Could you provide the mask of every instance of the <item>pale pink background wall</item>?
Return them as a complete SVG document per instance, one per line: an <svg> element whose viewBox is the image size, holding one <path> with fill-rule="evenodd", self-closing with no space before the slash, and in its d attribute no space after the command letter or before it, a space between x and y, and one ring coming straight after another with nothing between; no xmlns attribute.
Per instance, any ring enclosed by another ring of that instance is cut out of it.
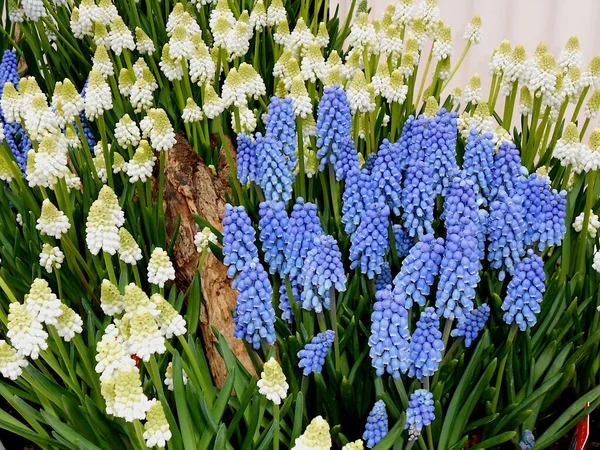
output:
<svg viewBox="0 0 600 450"><path fill-rule="evenodd" d="M459 71L452 81L448 91L459 84L462 88L476 71L481 75L485 97L489 89L488 62L493 49L504 39L510 40L513 47L519 43L523 43L530 57L540 40L544 40L551 51L557 56L570 36L577 35L580 39L584 62L586 66L590 59L600 52L600 0L438 0L443 20L452 27L454 46L453 63L457 61L464 47L462 37L465 26L475 14L480 14L483 22L483 34L481 42L470 50ZM387 5L394 2L390 0L369 0L369 4L372 9L372 18L380 18ZM341 14L345 17L351 0L331 0L333 10L339 3ZM422 0L413 0L417 4Z"/></svg>

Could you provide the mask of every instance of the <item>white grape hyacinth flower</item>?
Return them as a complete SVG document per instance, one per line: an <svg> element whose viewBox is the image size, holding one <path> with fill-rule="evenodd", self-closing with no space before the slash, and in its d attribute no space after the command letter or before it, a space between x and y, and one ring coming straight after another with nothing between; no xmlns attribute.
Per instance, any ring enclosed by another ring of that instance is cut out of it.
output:
<svg viewBox="0 0 600 450"><path fill-rule="evenodd" d="M217 244L218 240L217 236L213 233L209 227L205 227L195 235L194 241L198 253L202 253L206 249L210 249L209 243Z"/></svg>
<svg viewBox="0 0 600 450"><path fill-rule="evenodd" d="M73 310L67 306L61 303L60 306L62 313L58 318L55 327L59 336L63 338L68 343L76 334L80 334L82 331L83 322L80 316Z"/></svg>
<svg viewBox="0 0 600 450"><path fill-rule="evenodd" d="M165 339L159 328L157 323L153 315L147 308L141 307L134 312L131 319L122 319L127 320L130 334L124 342L124 346L129 354L134 354L142 360L148 362L153 354L163 354L166 350L165 343Z"/></svg>
<svg viewBox="0 0 600 450"><path fill-rule="evenodd" d="M170 391L174 391L173 380L173 365L170 361L166 369L164 383L168 390ZM188 376L182 368L182 373L183 385L187 385L188 380Z"/></svg>
<svg viewBox="0 0 600 450"><path fill-rule="evenodd" d="M30 288L29 293L25 295L24 302L27 307L29 312L37 322L55 325L58 317L63 313L60 307L61 303L60 299L52 292L47 281L37 277L33 282Z"/></svg>
<svg viewBox="0 0 600 450"><path fill-rule="evenodd" d="M6 336L10 339L13 346L21 355L30 357L34 360L38 358L40 352L48 348L47 340L48 336L47 332L43 329L42 325L29 310L28 305L12 302L9 306L8 322L7 326L8 330Z"/></svg>
<svg viewBox="0 0 600 450"><path fill-rule="evenodd" d="M135 361L126 350L121 339L118 335L118 331L114 324L110 324L105 330L104 334L96 346L96 353L95 358L97 362L95 369L96 373L100 373L100 380L104 380L115 376L121 370L134 369L136 366Z"/></svg>
<svg viewBox="0 0 600 450"><path fill-rule="evenodd" d="M54 269L60 269L64 260L64 255L60 248L46 243L43 245L42 250L40 254L40 266L44 267L48 273L52 273Z"/></svg>
<svg viewBox="0 0 600 450"><path fill-rule="evenodd" d="M69 230L71 225L68 219L64 213L56 208L49 199L45 199L42 204L41 215L37 220L36 229L39 230L42 235L48 235L58 239Z"/></svg>
<svg viewBox="0 0 600 450"><path fill-rule="evenodd" d="M151 284L155 284L162 288L163 288L166 281L175 280L175 271L173 265L167 252L158 246L153 251L148 264L148 280Z"/></svg>
<svg viewBox="0 0 600 450"><path fill-rule="evenodd" d="M16 380L22 373L23 368L27 367L28 361L8 343L4 340L0 340L0 372L2 376L11 380Z"/></svg>
<svg viewBox="0 0 600 450"><path fill-rule="evenodd" d="M144 393L139 373L132 368L120 370L115 378L113 410L114 408L114 416L123 418L128 422L132 422L136 419L140 420L144 420L150 407L150 402Z"/></svg>
<svg viewBox="0 0 600 450"><path fill-rule="evenodd" d="M149 408L146 414L146 421L144 425L144 430L143 437L148 448L156 447L163 448L166 446L166 442L170 440L172 436L163 408L160 402L155 399L150 401Z"/></svg>
<svg viewBox="0 0 600 450"><path fill-rule="evenodd" d="M102 187L97 200L91 206L86 224L86 242L89 250L93 255L97 255L101 250L111 255L115 254L119 248L120 242L118 230L124 223L124 214L119 204L118 199L110 187L106 185Z"/></svg>
<svg viewBox="0 0 600 450"><path fill-rule="evenodd" d="M264 365L260 380L256 383L259 388L259 393L265 396L269 400L273 401L274 404L279 405L281 404L282 400L286 398L289 387L281 367L275 358L271 357Z"/></svg>
<svg viewBox="0 0 600 450"><path fill-rule="evenodd" d="M587 226L588 233L591 238L595 238L600 227L600 221L598 216L592 211L590 211L589 218ZM583 230L583 224L585 217L585 212L581 212L575 219L572 226L575 231L579 233Z"/></svg>

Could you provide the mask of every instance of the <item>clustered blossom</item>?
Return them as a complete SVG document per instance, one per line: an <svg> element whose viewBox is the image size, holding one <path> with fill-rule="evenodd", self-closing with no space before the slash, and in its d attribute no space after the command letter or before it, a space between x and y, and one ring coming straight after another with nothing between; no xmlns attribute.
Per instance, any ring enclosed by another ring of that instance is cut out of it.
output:
<svg viewBox="0 0 600 450"><path fill-rule="evenodd" d="M505 313L503 317L504 321L509 324L514 323L519 326L520 330L524 331L529 327L533 327L537 322L536 314L540 313L540 304L543 298L545 276L543 261L540 256L534 253L530 248L525 256L515 268L513 277L509 283L507 293L501 308Z"/></svg>
<svg viewBox="0 0 600 450"><path fill-rule="evenodd" d="M409 430L409 440L416 440L421 433L424 426L428 426L435 420L433 394L425 389L418 389L412 393L409 399L409 405L406 414L406 422L404 428Z"/></svg>
<svg viewBox="0 0 600 450"><path fill-rule="evenodd" d="M289 219L285 207L285 203L279 202L266 201L260 203L259 208L260 219L259 224L260 233L259 238L262 243L262 249L265 255L265 261L269 264L269 273L281 273L285 260L285 239L288 228Z"/></svg>
<svg viewBox="0 0 600 450"><path fill-rule="evenodd" d="M588 233L591 238L595 238L600 227L600 221L598 216L591 210L590 210L588 219L587 228ZM579 233L583 230L583 225L585 218L585 212L581 212L575 219L572 226L575 231Z"/></svg>
<svg viewBox="0 0 600 450"><path fill-rule="evenodd" d="M245 264L237 278L233 281L232 286L238 293L236 305L234 311L234 321L235 327L234 336L239 339L244 339L256 349L260 348L262 338L269 344L273 344L275 340L275 314L272 304L272 287L268 275L256 257Z"/></svg>
<svg viewBox="0 0 600 450"><path fill-rule="evenodd" d="M258 256L258 250L255 244L255 231L247 214L243 206L232 206L227 204L225 208L225 213L223 221L223 248L224 264L228 267L227 274L231 279L235 274L243 269L246 263L251 261Z"/></svg>
<svg viewBox="0 0 600 450"><path fill-rule="evenodd" d="M36 228L40 231L42 235L48 235L58 239L70 229L71 225L68 219L64 213L56 208L49 199L45 199L42 204L41 214L37 221Z"/></svg>
<svg viewBox="0 0 600 450"><path fill-rule="evenodd" d="M316 416L307 427L304 433L296 439L294 446L291 450L330 450L332 446L332 442L328 423L320 416Z"/></svg>
<svg viewBox="0 0 600 450"><path fill-rule="evenodd" d="M395 215L399 215L401 203L400 195L401 193L402 169L399 152L399 146L395 144L391 144L387 139L384 139L378 151L371 170L373 193L375 201L386 203Z"/></svg>
<svg viewBox="0 0 600 450"><path fill-rule="evenodd" d="M465 347L470 347L473 341L478 337L479 333L484 327L490 314L490 309L487 304L483 304L477 308L470 311L459 319L457 326L451 333L451 337L464 337Z"/></svg>
<svg viewBox="0 0 600 450"><path fill-rule="evenodd" d="M301 296L301 305L303 309L310 310L320 313L325 309L329 310L330 306L330 297L334 291L342 292L346 290L346 277L342 261L342 256L336 240L332 236L325 235L323 236L315 237L313 246L307 253L303 268L299 279L299 283L303 288Z"/></svg>
<svg viewBox="0 0 600 450"><path fill-rule="evenodd" d="M40 266L44 267L48 273L52 273L54 269L60 269L62 264L64 261L64 255L59 247L54 247L47 243L43 245L42 250L40 254Z"/></svg>
<svg viewBox="0 0 600 450"><path fill-rule="evenodd" d="M389 240L388 233L390 208L385 204L377 202L367 206L367 209L362 213L360 223L356 230L351 237L350 259L352 268L360 267L361 272L366 274L369 279L373 279L377 275L381 273L385 255L389 250Z"/></svg>
<svg viewBox="0 0 600 450"><path fill-rule="evenodd" d="M216 235L212 231L209 227L205 227L195 235L194 242L198 253L202 254L206 249L210 249L210 243L215 245L218 243L218 239Z"/></svg>
<svg viewBox="0 0 600 450"><path fill-rule="evenodd" d="M260 393L277 405L280 405L282 400L286 398L289 387L281 367L275 358L271 357L264 365L260 380L258 380L257 385Z"/></svg>
<svg viewBox="0 0 600 450"><path fill-rule="evenodd" d="M114 255L120 247L120 240L118 232L119 228L124 224L125 218L117 197L114 192L109 186L105 185L101 189L97 200L95 200L90 209L86 224L86 242L89 250L93 255L97 255L101 249L110 255Z"/></svg>
<svg viewBox="0 0 600 450"><path fill-rule="evenodd" d="M365 431L362 437L367 443L367 448L373 448L388 433L388 417L385 404L382 399L376 402L368 416Z"/></svg>
<svg viewBox="0 0 600 450"><path fill-rule="evenodd" d="M325 359L333 344L335 335L334 331L328 330L318 334L298 352L299 363L298 365L300 369L303 369L303 374L307 376L314 372L321 373L322 370L325 363Z"/></svg>
<svg viewBox="0 0 600 450"><path fill-rule="evenodd" d="M152 253L148 265L148 281L153 284L157 285L161 288L163 288L166 281L175 279L175 271L173 265L167 252L158 246Z"/></svg>
<svg viewBox="0 0 600 450"><path fill-rule="evenodd" d="M4 377L14 381L22 374L23 368L27 367L28 363L21 353L16 350L8 343L4 340L0 340L0 373Z"/></svg>
<svg viewBox="0 0 600 450"><path fill-rule="evenodd" d="M49 334L44 330L42 325L30 311L28 305L12 302L9 306L8 322L7 326L8 330L6 335L20 356L28 356L35 360L39 357L40 352L48 348L47 338Z"/></svg>
<svg viewBox="0 0 600 450"><path fill-rule="evenodd" d="M440 330L439 319L435 312L434 308L428 307L421 313L420 318L417 322L415 330L411 338L410 349L410 364L408 373L410 377L415 376L421 381L424 377L433 375L437 370L442 358L442 352L444 348L444 344L442 340L442 334Z"/></svg>
<svg viewBox="0 0 600 450"><path fill-rule="evenodd" d="M376 292L387 288L388 284L390 287L392 284L392 275L390 266L388 262L384 262L382 266L382 270L380 274L375 278L374 287Z"/></svg>
<svg viewBox="0 0 600 450"><path fill-rule="evenodd" d="M146 421L144 425L144 430L143 437L148 448L156 446L160 448L165 448L166 442L170 440L172 436L167 419L162 406L158 400L154 399L150 401L148 410L146 414Z"/></svg>
<svg viewBox="0 0 600 450"><path fill-rule="evenodd" d="M120 245L118 251L119 259L127 264L137 265L137 261L141 260L143 256L142 255L141 249L133 237L126 228L120 228L118 233L119 237L119 241Z"/></svg>

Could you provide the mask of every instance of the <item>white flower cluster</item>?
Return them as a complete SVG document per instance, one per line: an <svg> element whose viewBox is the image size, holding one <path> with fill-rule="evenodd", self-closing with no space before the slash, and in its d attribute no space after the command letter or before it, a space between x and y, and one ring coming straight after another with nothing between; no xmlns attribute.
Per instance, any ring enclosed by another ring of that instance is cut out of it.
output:
<svg viewBox="0 0 600 450"><path fill-rule="evenodd" d="M592 211L590 211L587 226L588 233L591 238L595 238L600 227L600 221L598 216ZM575 219L572 225L574 230L577 232L581 232L583 228L583 225L585 217L585 212L581 212Z"/></svg>
<svg viewBox="0 0 600 450"><path fill-rule="evenodd" d="M281 367L275 358L271 357L263 366L263 369L260 380L256 383L259 389L259 393L265 396L269 400L273 401L273 404L280 405L282 400L286 398L289 387Z"/></svg>
<svg viewBox="0 0 600 450"><path fill-rule="evenodd" d="M213 233L209 227L205 227L195 235L194 241L198 253L202 254L205 249L210 250L209 243L217 244L218 242L217 236Z"/></svg>
<svg viewBox="0 0 600 450"><path fill-rule="evenodd" d="M49 199L45 199L42 204L41 214L37 221L36 228L40 231L42 235L48 235L58 239L70 229L71 225L68 219L64 213L56 208Z"/></svg>
<svg viewBox="0 0 600 450"><path fill-rule="evenodd" d="M60 269L62 264L64 261L64 255L59 247L54 247L47 243L43 245L42 250L40 254L40 265L45 268L48 273L52 273L54 269Z"/></svg>
<svg viewBox="0 0 600 450"><path fill-rule="evenodd" d="M148 280L150 283L158 285L159 287L163 288L166 281L175 279L175 270L167 252L158 246L152 253L148 265Z"/></svg>
<svg viewBox="0 0 600 450"><path fill-rule="evenodd" d="M109 186L105 185L100 191L98 198L92 205L89 212L86 224L86 243L91 254L96 255L102 250L110 255L114 255L119 248L120 240L118 232L120 227L124 224L124 214L121 208L117 197L114 192Z"/></svg>

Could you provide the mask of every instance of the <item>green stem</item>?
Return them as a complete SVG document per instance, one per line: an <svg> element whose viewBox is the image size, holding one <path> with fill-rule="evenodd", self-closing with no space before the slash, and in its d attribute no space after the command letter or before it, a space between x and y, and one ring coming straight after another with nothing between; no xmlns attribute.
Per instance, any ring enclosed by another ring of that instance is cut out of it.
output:
<svg viewBox="0 0 600 450"><path fill-rule="evenodd" d="M574 110L571 120L571 122L575 122L577 119L580 110L583 104L585 98L590 88L590 86L586 86L582 91L579 98Z"/></svg>
<svg viewBox="0 0 600 450"><path fill-rule="evenodd" d="M424 70L422 77L422 78L416 101L414 105L418 109L423 91L424 89L425 82L427 78L433 55L432 56L433 44L434 46L433 41ZM415 70L419 69L417 67Z"/></svg>
<svg viewBox="0 0 600 450"><path fill-rule="evenodd" d="M335 362L336 372L340 373L341 367L340 349L338 331L337 321L336 300L335 290L332 286L330 289L330 317L334 334L334 344Z"/></svg>
<svg viewBox="0 0 600 450"><path fill-rule="evenodd" d="M506 363L509 356L512 352L512 347L514 339L517 333L518 329L516 322L512 323L506 345L506 353L503 358L500 364L496 380L495 392L494 397L492 401L491 408L492 413L496 413L497 406L499 399L501 388L502 383L504 375Z"/></svg>
<svg viewBox="0 0 600 450"><path fill-rule="evenodd" d="M298 148L298 155L299 169L298 180L297 178L299 188L300 196L304 198L306 194L305 185L305 172L304 149L302 131L302 118L298 117L296 119L297 134Z"/></svg>
<svg viewBox="0 0 600 450"><path fill-rule="evenodd" d="M590 171L587 175L587 190L583 224L581 233L579 239L580 239L578 255L578 270L580 275L584 275L587 262L585 257L586 253L588 230L588 225L594 200L595 186L597 171Z"/></svg>
<svg viewBox="0 0 600 450"><path fill-rule="evenodd" d="M441 92L447 87L459 68L463 61L466 55L469 50L472 43L469 41L465 47L456 65L453 69L450 75L446 81L445 82L441 90Z"/></svg>
<svg viewBox="0 0 600 450"><path fill-rule="evenodd" d="M105 124L103 115L98 116L98 127L100 132L104 157L105 161L105 165L107 174L108 185L114 190L114 185L112 169L112 161L108 147L107 137ZM82 137L84 140L85 138L83 135Z"/></svg>
<svg viewBox="0 0 600 450"><path fill-rule="evenodd" d="M279 439L280 421L280 417L279 405L274 403L273 408L273 419L275 423L275 431L273 439L273 450L279 450Z"/></svg>
<svg viewBox="0 0 600 450"><path fill-rule="evenodd" d="M114 269L111 256L107 252L103 251L103 256L109 277L109 279L114 285L118 286L118 283Z"/></svg>

